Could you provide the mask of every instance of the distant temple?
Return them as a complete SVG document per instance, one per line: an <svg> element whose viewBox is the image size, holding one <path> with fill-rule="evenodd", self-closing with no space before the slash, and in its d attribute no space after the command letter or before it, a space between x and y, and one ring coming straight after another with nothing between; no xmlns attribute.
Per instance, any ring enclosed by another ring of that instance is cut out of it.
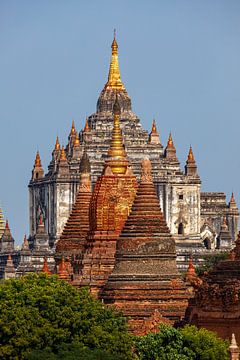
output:
<svg viewBox="0 0 240 360"><path fill-rule="evenodd" d="M78 133L73 122L66 147L61 147L58 138L52 153L52 159L45 175L42 167L39 152L37 154L29 185L30 203L30 235L29 242L30 248L34 248L34 239L36 235L40 219L42 218L50 247L54 248L61 235L75 202L78 191L80 175L80 163L84 153L88 154L91 170L91 182L93 187L102 173L110 144L113 125L113 116L112 112L116 93L118 94L118 99L121 111L120 124L123 134L124 148L128 155L129 163L134 174L139 181L141 174L141 161L146 157L151 160L153 179L160 205L171 233L175 237L178 259L178 266L186 269L189 253L195 252L200 253L206 249L210 251L231 249L237 236L239 212L233 197L227 205L225 193L201 193L201 183L192 149L190 148L184 171L181 170L171 133L165 149L161 143L155 120L153 120L151 133L143 129L139 119L132 109L131 100L121 79L118 62L118 45L114 36L108 80L98 98L96 112L88 117L84 129ZM219 238L223 222L227 227L228 237L222 242Z"/></svg>

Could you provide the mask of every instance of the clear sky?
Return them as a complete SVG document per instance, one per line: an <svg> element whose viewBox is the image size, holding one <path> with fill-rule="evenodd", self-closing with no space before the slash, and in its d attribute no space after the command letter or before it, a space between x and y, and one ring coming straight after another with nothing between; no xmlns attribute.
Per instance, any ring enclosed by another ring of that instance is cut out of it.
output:
<svg viewBox="0 0 240 360"><path fill-rule="evenodd" d="M225 191L228 199L233 190L240 206L240 151L239 147L240 117L240 0L124 0L118 1L88 0L0 0L0 164L1 168L0 183L0 202L17 243L21 243L24 233L29 233L28 210L28 186L37 148L40 152L45 171L51 158L51 153L58 133L62 144L66 144L73 117L78 131L83 127L85 116L94 113L98 96L107 79L113 33L113 28L117 29L121 77L132 99L133 109L140 118L144 127L150 130L152 118L156 118L161 141L165 146L170 129L183 168L190 144L192 145L204 191Z"/></svg>

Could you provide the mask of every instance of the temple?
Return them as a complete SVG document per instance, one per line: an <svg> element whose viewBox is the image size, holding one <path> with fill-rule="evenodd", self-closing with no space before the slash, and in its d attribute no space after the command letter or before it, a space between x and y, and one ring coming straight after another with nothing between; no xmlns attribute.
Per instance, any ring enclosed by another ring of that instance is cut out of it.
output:
<svg viewBox="0 0 240 360"><path fill-rule="evenodd" d="M111 141L114 118L112 110L117 92L121 112L120 117L120 125L123 135L123 146L128 155L128 159L133 173L139 182L141 175L141 160L146 157L151 161L153 179L160 205L170 231L176 240L177 262L179 267L186 268L189 253L195 252L199 254L206 251L221 251L221 243L218 239L223 221L226 217L227 226L231 237L224 246L224 250L231 249L236 238L239 213L236 205L232 200L227 205L225 195L221 193L201 193L201 183L192 147L190 148L184 171L180 167L172 134L170 134L166 147L162 144L155 119L153 121L150 133L143 129L138 116L133 112L131 99L121 79L118 58L118 45L114 34L108 79L98 98L96 112L88 117L82 130L78 133L73 121L66 146L61 148L58 137L54 148L48 170L44 175L39 152L37 154L29 185L30 207L30 234L29 241L30 247L34 248L34 239L36 235L40 219L42 217L50 248L55 249L56 244L60 237L77 198L80 178L80 162L85 151L88 156L91 169L91 182L93 188L102 173Z"/></svg>

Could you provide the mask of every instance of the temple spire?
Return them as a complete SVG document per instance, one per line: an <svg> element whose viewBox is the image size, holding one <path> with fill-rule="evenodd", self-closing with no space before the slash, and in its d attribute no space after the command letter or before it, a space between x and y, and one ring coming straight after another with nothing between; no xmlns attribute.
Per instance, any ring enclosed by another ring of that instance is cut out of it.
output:
<svg viewBox="0 0 240 360"><path fill-rule="evenodd" d="M55 146L55 150L58 151L59 151L61 147L60 146L59 139L57 135Z"/></svg>
<svg viewBox="0 0 240 360"><path fill-rule="evenodd" d="M72 122L71 133L69 134L74 135L76 134L76 130L74 120Z"/></svg>
<svg viewBox="0 0 240 360"><path fill-rule="evenodd" d="M116 33L114 30L114 38L111 46L112 48L112 53L110 66L109 71L108 80L105 86L105 89L111 89L120 90L124 90L125 88L121 80L119 68L118 59L118 45L116 39Z"/></svg>
<svg viewBox="0 0 240 360"><path fill-rule="evenodd" d="M42 167L40 155L38 150L36 156L35 161L35 165L34 163L35 167Z"/></svg>
<svg viewBox="0 0 240 360"><path fill-rule="evenodd" d="M120 106L119 104L117 94L116 97L115 102L113 108L114 122L113 126L112 137L109 150L108 151L108 156L110 158L106 161L106 165L110 166L114 174L125 174L128 165L128 161L126 155L125 149L124 149L122 133L120 126L120 112L121 114Z"/></svg>

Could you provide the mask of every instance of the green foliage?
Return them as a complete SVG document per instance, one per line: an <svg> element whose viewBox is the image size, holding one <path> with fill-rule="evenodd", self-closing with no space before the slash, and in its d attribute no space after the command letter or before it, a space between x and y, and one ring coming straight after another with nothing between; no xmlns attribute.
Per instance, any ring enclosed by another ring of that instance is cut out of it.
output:
<svg viewBox="0 0 240 360"><path fill-rule="evenodd" d="M32 274L21 278L8 280L0 284L0 359L24 359L29 350L39 350L50 349L49 352L57 353L60 345L65 343L81 345L86 348L93 349L99 349L111 354L118 354L123 355L125 359L131 359L131 339L127 332L126 322L124 318L118 313L105 307L101 302L93 298L89 293L88 289L84 288L79 290L54 276L49 276L45 274Z"/></svg>
<svg viewBox="0 0 240 360"><path fill-rule="evenodd" d="M220 360L225 360L229 359L228 350L228 343L225 341L220 339L213 333L204 329L199 330L194 326L186 326L181 329L175 329L169 326L161 325L159 334L149 334L143 337L137 337L134 339L136 352L140 360Z"/></svg>
<svg viewBox="0 0 240 360"><path fill-rule="evenodd" d="M204 272L208 272L213 269L218 262L224 260L228 258L229 253L222 253L218 254L212 255L207 255L203 256L203 260L204 260L203 264L197 267L196 268L196 272L198 276L200 276L204 274Z"/></svg>
<svg viewBox="0 0 240 360"><path fill-rule="evenodd" d="M109 354L108 352L97 349L91 350L93 349L84 348L80 345L72 344L65 344L59 348L56 354L50 351L44 350L36 350L27 355L27 360L76 360L123 360L126 358L119 355L113 354Z"/></svg>

